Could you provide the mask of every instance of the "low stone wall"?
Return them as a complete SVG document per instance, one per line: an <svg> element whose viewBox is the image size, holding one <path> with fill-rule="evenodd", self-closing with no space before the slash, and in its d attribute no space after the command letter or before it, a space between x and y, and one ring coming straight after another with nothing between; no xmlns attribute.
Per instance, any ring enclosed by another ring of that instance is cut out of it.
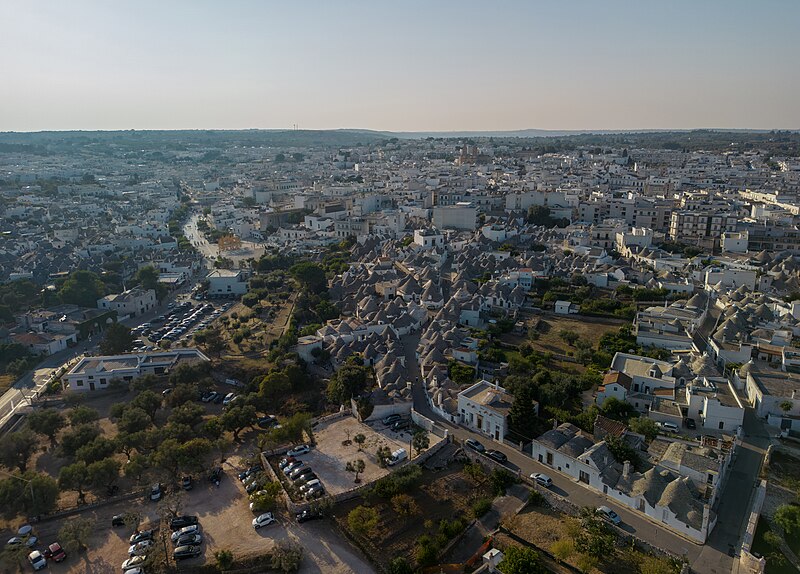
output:
<svg viewBox="0 0 800 574"><path fill-rule="evenodd" d="M88 504L81 505L50 514L42 515L35 517L30 517L28 522L35 523L40 523L75 515L86 511L121 502L134 499L140 497L144 497L143 491L139 490L127 493L104 499Z"/></svg>

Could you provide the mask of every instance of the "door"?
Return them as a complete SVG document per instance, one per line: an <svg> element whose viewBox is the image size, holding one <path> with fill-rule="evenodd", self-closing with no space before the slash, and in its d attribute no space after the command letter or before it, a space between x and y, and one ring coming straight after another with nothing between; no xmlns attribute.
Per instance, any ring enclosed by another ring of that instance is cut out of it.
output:
<svg viewBox="0 0 800 574"><path fill-rule="evenodd" d="M89 383L89 387L91 391L94 391L95 389L95 385L94 381L90 381Z"/></svg>

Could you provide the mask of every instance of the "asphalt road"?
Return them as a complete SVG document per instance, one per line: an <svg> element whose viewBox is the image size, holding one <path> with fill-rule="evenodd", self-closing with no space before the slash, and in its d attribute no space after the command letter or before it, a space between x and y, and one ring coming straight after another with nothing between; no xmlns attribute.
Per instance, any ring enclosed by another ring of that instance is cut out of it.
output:
<svg viewBox="0 0 800 574"><path fill-rule="evenodd" d="M717 525L705 545L699 545L672 532L645 518L640 514L580 485L576 482L531 458L512 446L498 443L485 436L447 422L432 411L427 402L422 384L416 381L413 386L414 408L423 415L437 421L459 440L472 438L482 442L485 446L505 453L508 458L508 469L529 475L536 472L544 473L551 477L554 483L552 490L576 505L594 507L605 505L615 510L623 520L622 529L657 547L665 549L688 560L694 572L706 574L730 573L739 564L728 554L732 545L738 551L750 506L748 502L759 471L764 451L770 440L760 423L749 408L745 423L746 440L734 462L729 481L723 493Z"/></svg>

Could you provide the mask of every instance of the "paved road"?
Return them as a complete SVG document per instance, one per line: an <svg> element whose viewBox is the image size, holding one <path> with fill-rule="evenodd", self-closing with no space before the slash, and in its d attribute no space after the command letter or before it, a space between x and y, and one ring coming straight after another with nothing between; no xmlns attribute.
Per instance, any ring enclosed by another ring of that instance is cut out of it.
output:
<svg viewBox="0 0 800 574"><path fill-rule="evenodd" d="M487 437L447 422L431 410L425 397L425 391L421 383L415 383L412 388L415 410L439 423L458 439L475 438L488 447L504 452L508 457L510 470L518 470L527 475L536 472L545 473L553 479L553 491L579 506L609 505L622 517L624 530L654 545L686 558L692 566L692 571L705 574L730 573L737 563L729 555L729 545L739 548L746 515L750 511L748 503L754 482L758 474L764 450L769 442L769 438L760 423L750 413L745 422L745 430L749 435L734 463L729 482L723 494L719 520L706 545L699 545L672 533L627 507L621 506L599 494L556 472L509 445L500 444Z"/></svg>

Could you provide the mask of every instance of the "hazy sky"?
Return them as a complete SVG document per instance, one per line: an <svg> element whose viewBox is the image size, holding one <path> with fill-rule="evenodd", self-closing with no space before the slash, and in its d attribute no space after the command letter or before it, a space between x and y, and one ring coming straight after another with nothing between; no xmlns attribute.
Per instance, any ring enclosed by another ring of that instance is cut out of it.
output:
<svg viewBox="0 0 800 574"><path fill-rule="evenodd" d="M800 0L630 0L507 1L387 0L176 1L0 0L0 130L239 128L366 128L384 130L619 129L717 127L800 128Z"/></svg>

